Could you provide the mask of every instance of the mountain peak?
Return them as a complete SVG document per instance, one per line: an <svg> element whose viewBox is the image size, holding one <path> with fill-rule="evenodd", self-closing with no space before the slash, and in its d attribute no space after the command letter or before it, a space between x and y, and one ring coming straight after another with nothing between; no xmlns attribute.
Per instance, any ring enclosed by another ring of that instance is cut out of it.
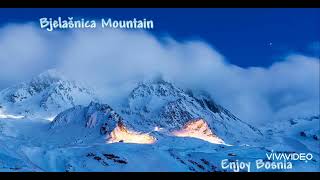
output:
<svg viewBox="0 0 320 180"><path fill-rule="evenodd" d="M22 83L18 85L11 87L5 89L0 92L0 103L8 110L13 109L17 112L10 112L16 114L16 113L30 116L41 113L41 116L45 115L50 117L54 116L59 112L70 107L74 107L75 105L86 104L92 100L96 99L94 93L88 88L74 81L69 80L63 76L64 75L55 69L51 69L44 72L33 78L31 81Z"/></svg>
<svg viewBox="0 0 320 180"><path fill-rule="evenodd" d="M175 86L171 83L163 80L158 80L160 79L146 82L139 83L137 87L130 93L130 98L132 98L143 97L152 95L160 97L174 96L178 96L183 93L183 90Z"/></svg>

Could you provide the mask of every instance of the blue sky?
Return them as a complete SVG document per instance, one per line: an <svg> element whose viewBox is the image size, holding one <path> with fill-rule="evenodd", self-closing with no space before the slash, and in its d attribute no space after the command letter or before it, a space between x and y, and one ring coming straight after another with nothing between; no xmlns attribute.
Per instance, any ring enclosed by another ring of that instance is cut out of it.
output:
<svg viewBox="0 0 320 180"><path fill-rule="evenodd" d="M138 18L150 18L154 20L155 24L155 29L151 31L159 37L168 34L177 40L181 41L193 39L200 39L208 43L215 49L225 56L230 63L243 67L256 66L268 67L274 62L279 60L290 53L302 53L308 55L316 55L313 44L320 41L320 9L312 8L303 9L303 8L296 9L292 8L288 9L280 8L259 8L237 9L233 8L197 9L177 9L173 8L167 9L158 8L148 9L130 9L126 8L122 9L74 9L63 8L59 9L0 9L0 25L3 26L8 23L17 22L26 22L33 21L37 22L40 17L56 17L60 16L64 17L73 16L73 17L100 18L130 19L135 17Z"/></svg>

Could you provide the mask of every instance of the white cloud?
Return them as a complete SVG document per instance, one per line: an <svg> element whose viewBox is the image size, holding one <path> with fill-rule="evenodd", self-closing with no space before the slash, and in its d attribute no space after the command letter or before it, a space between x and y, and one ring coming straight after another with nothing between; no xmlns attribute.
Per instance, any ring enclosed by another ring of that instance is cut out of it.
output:
<svg viewBox="0 0 320 180"><path fill-rule="evenodd" d="M6 27L0 30L0 47L1 51L0 56L1 69L0 74L0 86L22 80L40 72L50 67L57 67L71 77L85 82L98 89L106 98L107 102L115 102L135 86L138 81L149 79L161 75L168 80L176 82L179 86L196 89L203 89L209 91L216 100L241 118L250 122L254 121L263 124L267 121L280 117L279 113L300 108L299 112L306 113L310 106L315 107L312 113L319 112L319 96L319 59L300 55L291 55L267 68L258 67L242 68L225 61L223 56L204 42L196 41L178 42L168 36L160 40L145 32L117 31L97 29L88 31L82 31L51 33L43 31L32 25L16 25Z"/></svg>
<svg viewBox="0 0 320 180"><path fill-rule="evenodd" d="M51 41L54 36L55 33L52 34L53 36L46 36L46 34L41 32L35 27L31 24L26 24L20 25L16 24L12 24L4 27L0 29L0 88L6 87L11 84L22 80L26 80L39 73L45 69L50 67L53 63L52 59L53 55L52 51L54 48Z"/></svg>

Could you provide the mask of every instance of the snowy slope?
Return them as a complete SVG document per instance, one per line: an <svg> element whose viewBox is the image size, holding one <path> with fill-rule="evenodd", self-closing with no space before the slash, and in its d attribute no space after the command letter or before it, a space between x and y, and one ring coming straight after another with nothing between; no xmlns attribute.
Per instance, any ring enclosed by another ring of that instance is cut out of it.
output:
<svg viewBox="0 0 320 180"><path fill-rule="evenodd" d="M69 144L78 144L100 142L104 143L109 136L112 131L116 128L118 122L120 122L122 118L109 106L105 104L100 104L98 103L92 102L87 106L82 106L80 105L67 110L61 113L52 121L49 129L50 139L54 140L58 143Z"/></svg>
<svg viewBox="0 0 320 180"><path fill-rule="evenodd" d="M48 124L48 120L40 120L20 119L0 118L0 171L43 171L38 165L28 158L22 150L24 147L33 146L37 146L41 144L43 140L42 138L46 133L46 128Z"/></svg>
<svg viewBox="0 0 320 180"><path fill-rule="evenodd" d="M312 115L312 116L292 118L288 119L280 120L272 124L270 124L269 128L265 130L267 135L269 136L269 139L273 139L273 141L277 141L282 143L279 143L272 146L273 149L282 150L287 150L308 152L312 152L319 155L320 147L320 115Z"/></svg>

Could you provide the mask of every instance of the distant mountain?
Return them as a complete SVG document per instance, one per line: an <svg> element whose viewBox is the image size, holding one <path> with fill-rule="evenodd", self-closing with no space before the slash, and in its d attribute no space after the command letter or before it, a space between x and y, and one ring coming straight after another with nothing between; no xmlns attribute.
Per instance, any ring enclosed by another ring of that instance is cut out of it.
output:
<svg viewBox="0 0 320 180"><path fill-rule="evenodd" d="M51 118L60 112L68 108L81 104L86 104L95 99L94 92L88 88L74 81L67 80L65 77L55 70L49 70L45 72L34 78L30 81L11 87L5 89L0 92L0 105L5 113L34 117L47 118Z"/></svg>

